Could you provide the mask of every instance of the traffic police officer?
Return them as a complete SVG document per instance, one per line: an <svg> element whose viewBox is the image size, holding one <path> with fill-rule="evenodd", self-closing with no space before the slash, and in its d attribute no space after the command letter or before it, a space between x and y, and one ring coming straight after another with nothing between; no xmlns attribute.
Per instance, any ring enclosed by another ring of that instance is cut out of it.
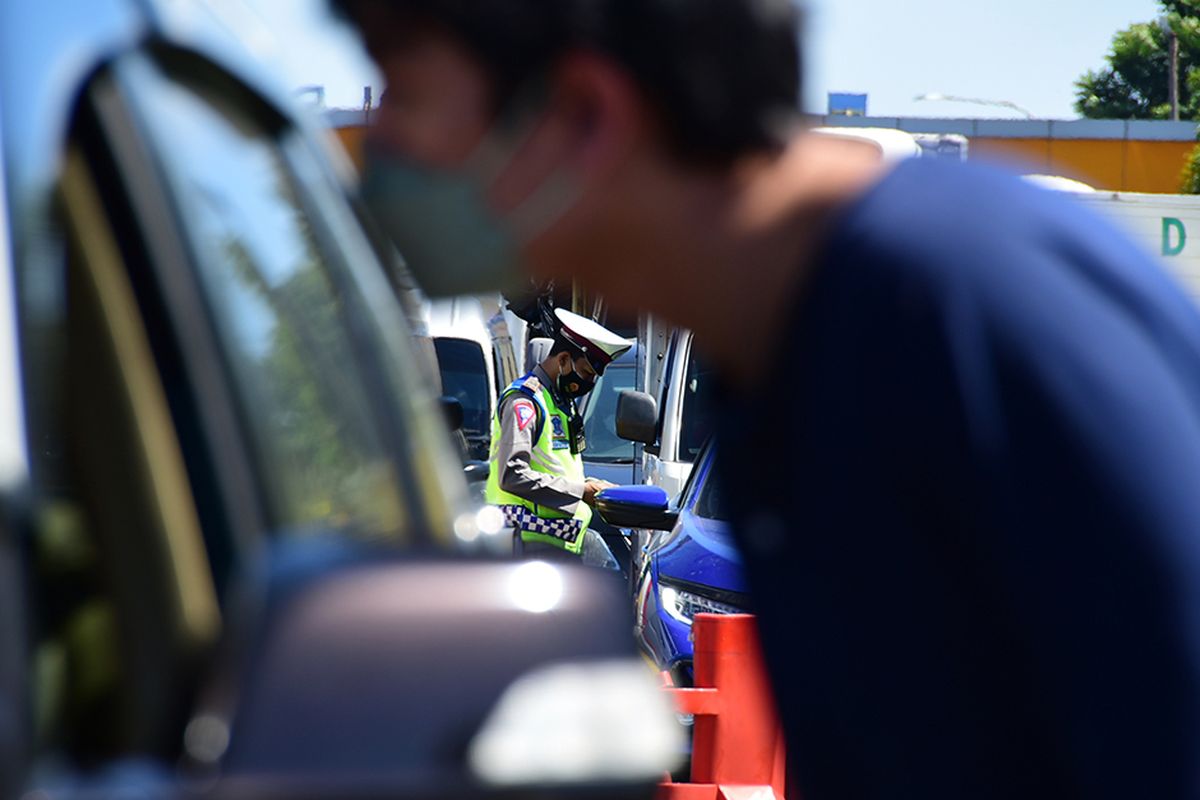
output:
<svg viewBox="0 0 1200 800"><path fill-rule="evenodd" d="M515 381L501 396L493 423L490 470L486 491L487 502L499 506L516 532L517 550L527 556L572 559L582 555L585 562L603 566L616 564L597 534L588 530L595 494L611 484L585 477L581 455L586 446L581 419L574 402L590 391L606 366L634 344L593 321L560 308L555 312L559 328L549 355L527 375Z"/></svg>

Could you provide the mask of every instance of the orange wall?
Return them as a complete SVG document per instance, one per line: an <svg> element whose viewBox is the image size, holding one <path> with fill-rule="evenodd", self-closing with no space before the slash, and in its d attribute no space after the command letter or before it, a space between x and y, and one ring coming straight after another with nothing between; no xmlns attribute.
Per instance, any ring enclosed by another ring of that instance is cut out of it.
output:
<svg viewBox="0 0 1200 800"><path fill-rule="evenodd" d="M1099 189L1157 193L1174 193L1179 191L1181 174L1188 156L1196 145L1192 142L1166 141L981 138L970 139L970 157L1001 161L1022 171L1064 176L1080 180Z"/></svg>
<svg viewBox="0 0 1200 800"><path fill-rule="evenodd" d="M1127 141L1125 152L1126 174L1124 190L1140 192L1178 192L1181 184L1181 174L1190 155L1197 145L1192 142L1165 142Z"/></svg>
<svg viewBox="0 0 1200 800"><path fill-rule="evenodd" d="M363 142L365 138L366 128L359 126L355 127L345 127L335 128L335 133L357 168L361 171L362 167Z"/></svg>

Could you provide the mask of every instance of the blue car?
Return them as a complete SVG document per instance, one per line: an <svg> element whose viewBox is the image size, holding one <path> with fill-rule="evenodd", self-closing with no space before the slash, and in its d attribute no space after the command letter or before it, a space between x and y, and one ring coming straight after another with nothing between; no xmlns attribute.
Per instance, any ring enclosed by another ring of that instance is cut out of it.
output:
<svg viewBox="0 0 1200 800"><path fill-rule="evenodd" d="M691 629L694 616L699 613L744 613L750 610L746 584L739 555L732 540L714 464L715 448L710 445L703 450L689 479L664 521L663 527L675 520L669 530L639 532L644 543L637 561L638 577L634 596L636 633L640 643L661 669L668 671L676 685L687 686L692 684L693 647Z"/></svg>

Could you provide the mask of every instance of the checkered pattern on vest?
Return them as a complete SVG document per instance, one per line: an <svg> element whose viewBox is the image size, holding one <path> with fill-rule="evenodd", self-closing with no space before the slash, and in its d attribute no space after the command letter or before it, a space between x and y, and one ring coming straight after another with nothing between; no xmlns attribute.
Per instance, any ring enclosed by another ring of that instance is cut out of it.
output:
<svg viewBox="0 0 1200 800"><path fill-rule="evenodd" d="M547 519L539 517L527 508L516 505L503 505L498 506L511 526L519 530L553 537L561 540L569 544L574 544L582 532L582 526L579 520L573 519Z"/></svg>

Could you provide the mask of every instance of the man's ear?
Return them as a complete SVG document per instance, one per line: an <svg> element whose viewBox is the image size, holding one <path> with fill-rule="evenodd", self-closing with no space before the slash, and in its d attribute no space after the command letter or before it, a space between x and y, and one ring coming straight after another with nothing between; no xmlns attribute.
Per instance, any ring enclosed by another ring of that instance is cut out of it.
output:
<svg viewBox="0 0 1200 800"><path fill-rule="evenodd" d="M586 51L576 51L566 55L556 64L551 81L553 107L575 143L573 157L581 172L602 174L608 172L639 144L640 139L652 134L656 128L654 114L633 79L619 64L602 54Z"/></svg>
<svg viewBox="0 0 1200 800"><path fill-rule="evenodd" d="M518 151L514 159L489 188L488 198L496 209L505 212L516 208L557 173L570 175L572 187L585 196L590 185L603 185L630 160L630 155L651 143L658 130L655 115L628 73L610 58L590 51L574 51L566 54L556 62L547 79L549 98L532 133Z"/></svg>

